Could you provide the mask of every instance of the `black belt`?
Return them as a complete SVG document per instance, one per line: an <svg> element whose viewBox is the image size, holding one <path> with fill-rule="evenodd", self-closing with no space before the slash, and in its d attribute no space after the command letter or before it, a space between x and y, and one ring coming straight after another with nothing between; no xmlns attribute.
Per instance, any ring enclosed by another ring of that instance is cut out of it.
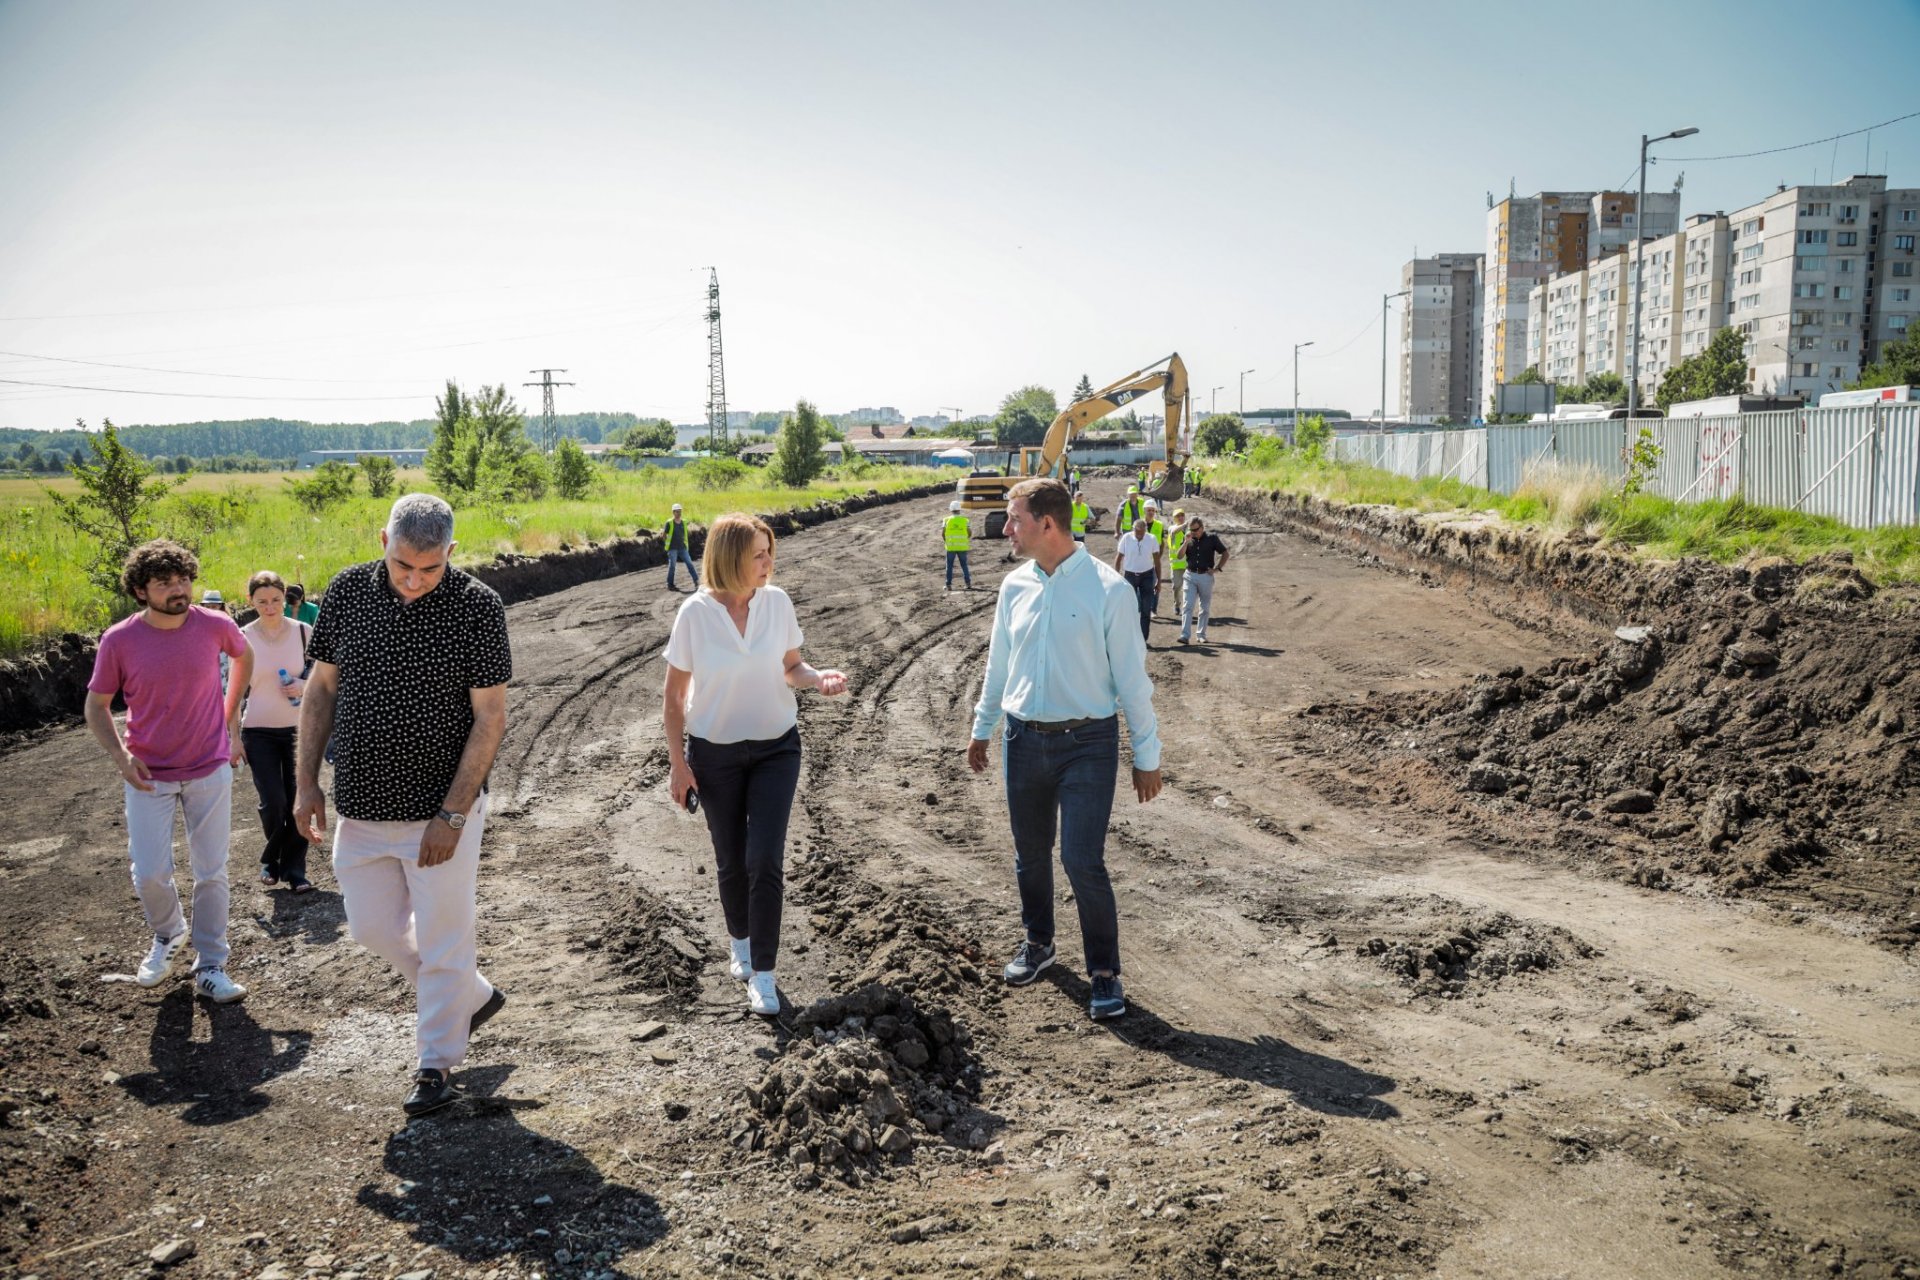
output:
<svg viewBox="0 0 1920 1280"><path fill-rule="evenodd" d="M1046 734L1055 734L1069 732L1076 729L1101 722L1101 718L1081 718L1055 722L1021 721L1022 727Z"/></svg>

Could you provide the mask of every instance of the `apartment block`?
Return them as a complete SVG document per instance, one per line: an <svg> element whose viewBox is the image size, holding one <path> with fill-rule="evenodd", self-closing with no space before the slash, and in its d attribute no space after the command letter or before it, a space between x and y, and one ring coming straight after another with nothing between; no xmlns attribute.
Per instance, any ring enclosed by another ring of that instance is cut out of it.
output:
<svg viewBox="0 0 1920 1280"><path fill-rule="evenodd" d="M1583 382L1602 372L1626 376L1626 338L1628 331L1628 263L1624 254L1616 254L1587 269L1585 303L1582 314L1582 339Z"/></svg>
<svg viewBox="0 0 1920 1280"><path fill-rule="evenodd" d="M1816 397L1853 381L1886 341L1905 332L1918 312L1915 239L1920 235L1920 190L1887 190L1885 176L1864 174L1839 184L1784 187L1765 199L1730 215L1729 320L1745 334L1751 386L1756 393Z"/></svg>
<svg viewBox="0 0 1920 1280"><path fill-rule="evenodd" d="M1487 216L1487 238L1481 304L1479 397L1483 405L1497 384L1508 382L1524 370L1528 362L1528 309L1531 290L1552 276L1581 269L1587 262L1591 203L1597 192L1543 192L1531 197L1510 197L1490 205Z"/></svg>
<svg viewBox="0 0 1920 1280"><path fill-rule="evenodd" d="M1545 380L1562 385L1575 385L1585 382L1585 326L1587 303L1588 273L1585 269L1552 277L1547 283L1534 287L1530 308L1530 365L1538 370Z"/></svg>
<svg viewBox="0 0 1920 1280"><path fill-rule="evenodd" d="M1647 239L1673 235L1679 228L1680 192L1647 192L1644 217L1638 211L1638 192L1599 192L1589 200L1586 230L1586 262L1591 263L1631 247L1636 238Z"/></svg>
<svg viewBox="0 0 1920 1280"><path fill-rule="evenodd" d="M1479 389L1479 306L1484 257L1476 253L1448 253L1409 261L1403 266L1402 284L1408 295L1401 319L1399 351L1399 386L1402 417L1427 420L1442 418L1468 423L1485 407Z"/></svg>

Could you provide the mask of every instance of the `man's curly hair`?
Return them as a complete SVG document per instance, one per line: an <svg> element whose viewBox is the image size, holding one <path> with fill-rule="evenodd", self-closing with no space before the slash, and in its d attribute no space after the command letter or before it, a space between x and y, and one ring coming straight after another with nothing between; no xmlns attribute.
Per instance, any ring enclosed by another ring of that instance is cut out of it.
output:
<svg viewBox="0 0 1920 1280"><path fill-rule="evenodd" d="M139 601L141 592L154 580L183 574L190 580L198 578L200 566L195 554L184 546L167 539L155 539L133 549L124 561L120 585L128 595Z"/></svg>

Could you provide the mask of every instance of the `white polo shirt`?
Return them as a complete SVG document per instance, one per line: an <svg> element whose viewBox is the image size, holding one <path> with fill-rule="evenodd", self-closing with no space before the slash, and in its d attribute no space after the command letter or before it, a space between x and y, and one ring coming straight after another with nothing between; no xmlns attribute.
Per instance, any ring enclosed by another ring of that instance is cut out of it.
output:
<svg viewBox="0 0 1920 1280"><path fill-rule="evenodd" d="M1118 539L1118 547L1123 573L1138 573L1151 571L1154 567L1154 557L1160 550L1159 541L1150 534L1139 538L1129 530Z"/></svg>
<svg viewBox="0 0 1920 1280"><path fill-rule="evenodd" d="M716 744L779 739L797 723L796 695L785 679L784 654L801 646L804 640L791 600L781 588L769 586L757 589L749 600L747 629L743 636L724 605L703 588L681 605L664 652L669 665L693 676L687 707L687 729L691 735Z"/></svg>

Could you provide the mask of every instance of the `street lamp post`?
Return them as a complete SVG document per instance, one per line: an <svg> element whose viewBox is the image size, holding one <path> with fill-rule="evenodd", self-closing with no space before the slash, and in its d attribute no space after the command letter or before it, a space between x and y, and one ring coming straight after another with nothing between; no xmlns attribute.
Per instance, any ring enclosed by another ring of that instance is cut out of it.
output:
<svg viewBox="0 0 1920 1280"><path fill-rule="evenodd" d="M1382 349L1380 423L1380 428L1384 432L1388 360L1387 321L1389 304L1392 299L1410 296L1411 289L1404 289L1397 292L1383 295L1382 310Z"/></svg>
<svg viewBox="0 0 1920 1280"><path fill-rule="evenodd" d="M1303 347L1314 345L1312 340L1294 344L1293 351L1293 409L1291 425L1293 440L1298 441L1299 426L1298 411L1299 405L1298 382L1299 353Z"/></svg>
<svg viewBox="0 0 1920 1280"><path fill-rule="evenodd" d="M1256 371L1255 369L1250 369L1239 372L1239 414L1244 420L1244 380L1247 374Z"/></svg>
<svg viewBox="0 0 1920 1280"><path fill-rule="evenodd" d="M1630 421L1639 404L1639 385L1640 323L1643 289L1643 251L1645 224L1646 173L1648 148L1653 143L1690 136L1698 132L1698 128L1688 127L1654 138L1643 135L1640 145L1638 193L1635 212L1634 283L1630 347L1630 369L1628 411Z"/></svg>
<svg viewBox="0 0 1920 1280"><path fill-rule="evenodd" d="M1224 385L1212 387L1210 395L1210 416L1217 416L1217 394L1219 390L1224 389Z"/></svg>

